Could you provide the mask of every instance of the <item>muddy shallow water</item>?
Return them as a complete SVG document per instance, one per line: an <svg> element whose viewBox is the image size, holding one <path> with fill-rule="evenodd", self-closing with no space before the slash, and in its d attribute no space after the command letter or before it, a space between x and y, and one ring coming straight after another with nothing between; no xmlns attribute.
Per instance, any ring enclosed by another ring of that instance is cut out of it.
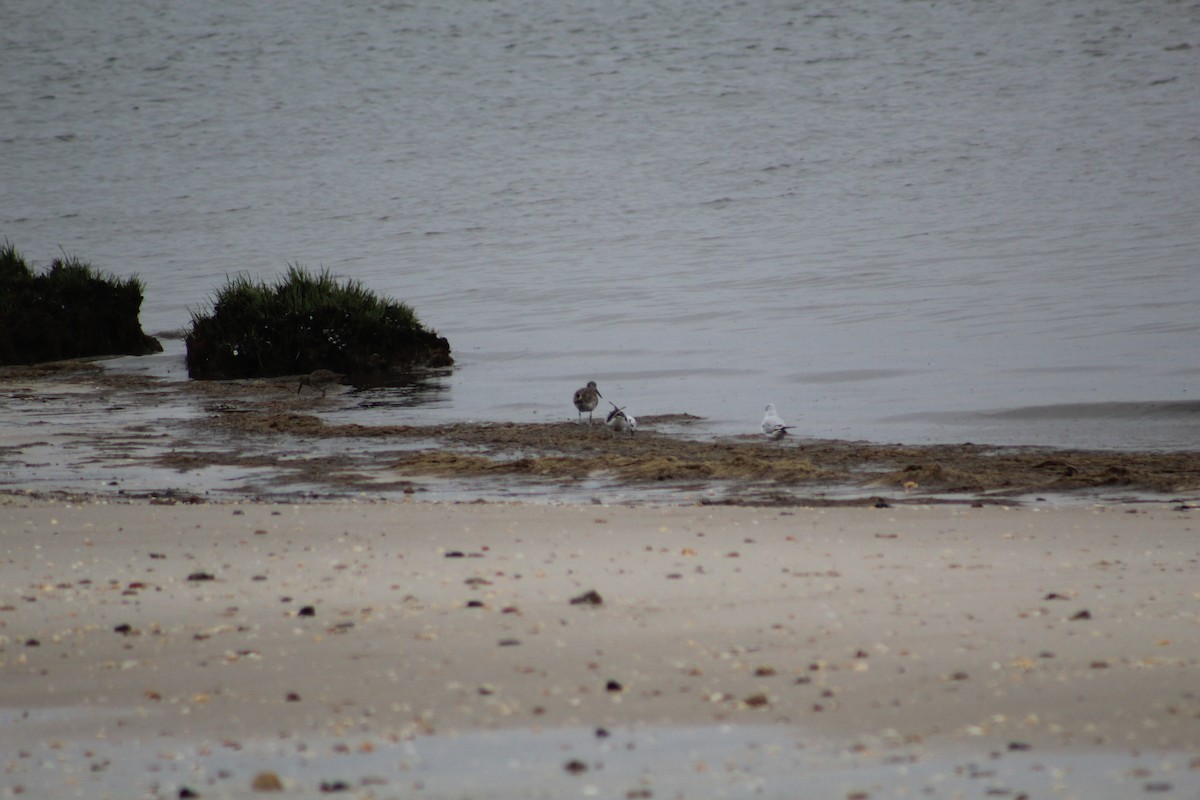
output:
<svg viewBox="0 0 1200 800"><path fill-rule="evenodd" d="M1140 452L1001 447L975 443L912 446L796 437L777 442L752 435L717 437L705 433L703 420L685 412L640 418L636 435L614 435L600 422L389 424L347 423L339 419L354 390L336 385L326 393L299 391L296 378L222 382L198 382L109 372L90 362L65 363L0 370L0 391L9 420L0 443L0 488L11 490L80 491L190 497L213 493L276 498L357 494L418 495L442 499L531 499L794 505L822 503L931 502L1014 502L1042 497L1104 499L1152 496L1173 501L1200 496L1200 452Z"/></svg>

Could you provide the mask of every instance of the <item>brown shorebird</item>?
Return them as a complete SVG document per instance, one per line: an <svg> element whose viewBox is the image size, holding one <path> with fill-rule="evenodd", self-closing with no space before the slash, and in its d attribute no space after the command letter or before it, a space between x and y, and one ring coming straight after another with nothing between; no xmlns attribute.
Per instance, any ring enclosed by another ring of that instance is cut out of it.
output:
<svg viewBox="0 0 1200 800"><path fill-rule="evenodd" d="M334 372L327 369L317 369L309 374L300 377L297 390L298 395L305 386L320 390L323 398L325 396L327 387L331 383L336 383L346 376L343 374Z"/></svg>
<svg viewBox="0 0 1200 800"><path fill-rule="evenodd" d="M576 391L573 399L574 405L579 413L579 418L576 423L581 422L583 411L589 412L589 422L592 422L592 412L597 406L599 400L602 396L599 392L595 381L589 381L586 387L581 388Z"/></svg>

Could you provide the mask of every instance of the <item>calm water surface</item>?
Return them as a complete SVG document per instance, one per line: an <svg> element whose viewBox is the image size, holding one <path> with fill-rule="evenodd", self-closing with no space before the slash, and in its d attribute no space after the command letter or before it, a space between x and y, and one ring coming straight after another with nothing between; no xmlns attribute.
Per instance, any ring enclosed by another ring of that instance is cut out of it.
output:
<svg viewBox="0 0 1200 800"><path fill-rule="evenodd" d="M588 378L636 415L689 411L716 435L754 431L767 401L806 435L846 438L1180 448L1200 446L1200 4L1099 0L1004 4L941 0L930 2L503 2L87 3L80 0L11 0L0 6L0 233L42 266L65 250L117 274L139 273L148 285L142 318L148 332L181 329L227 276L242 272L270 280L292 263L330 270L412 304L425 322L450 339L459 365L421 402L379 389L344 414L359 420L563 419L574 414L568 398ZM177 374L183 349L176 340L147 369Z"/></svg>

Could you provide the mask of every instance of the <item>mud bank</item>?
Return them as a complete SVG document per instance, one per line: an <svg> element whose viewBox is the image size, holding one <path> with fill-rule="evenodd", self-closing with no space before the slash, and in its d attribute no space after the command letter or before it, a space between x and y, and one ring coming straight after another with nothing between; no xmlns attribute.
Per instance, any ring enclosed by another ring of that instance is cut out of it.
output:
<svg viewBox="0 0 1200 800"><path fill-rule="evenodd" d="M656 432L654 428L687 422L687 415L644 419L636 436L612 436L602 425L489 423L418 426L373 426L328 424L315 415L265 412L219 415L206 423L242 433L270 434L319 439L386 439L434 443L398 457L384 465L402 475L523 477L555 482L573 482L602 477L626 484L695 483L723 482L759 488L756 500L770 500L761 490L810 488L834 484L887 493L1014 496L1111 488L1166 494L1185 494L1200 490L1200 453L1132 453L1001 448L972 444L917 446L798 439L776 443L750 436L712 442ZM317 460L334 469L341 465L338 457Z"/></svg>
<svg viewBox="0 0 1200 800"><path fill-rule="evenodd" d="M64 486L53 458L72 458L62 474L85 476L78 483L106 491L201 493L214 491L251 496L344 495L356 493L529 498L535 494L580 502L590 498L779 506L913 502L1010 503L1051 495L1087 499L1191 500L1200 495L1200 451L1142 452L993 446L977 443L910 445L791 437L775 443L754 435L718 437L706 434L704 420L686 413L640 416L637 435L614 435L603 425L570 421L379 424L346 421L363 418L360 395L351 387L334 386L327 397L298 391L296 377L224 382L197 382L109 372L90 362L69 363L0 371L0 390L8 397L11 420L0 443L1 488L26 489L46 483Z"/></svg>

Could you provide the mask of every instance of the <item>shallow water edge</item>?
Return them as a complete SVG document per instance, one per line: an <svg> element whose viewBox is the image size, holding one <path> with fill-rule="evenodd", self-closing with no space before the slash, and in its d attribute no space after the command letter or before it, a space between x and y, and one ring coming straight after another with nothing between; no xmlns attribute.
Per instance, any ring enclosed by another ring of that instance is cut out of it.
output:
<svg viewBox="0 0 1200 800"><path fill-rule="evenodd" d="M411 403L408 414L373 414L371 396L351 387L333 386L326 392L302 391L295 378L210 382L107 370L93 361L0 370L7 422L0 444L0 489L12 492L68 492L175 498L253 498L290 500L364 495L452 500L475 499L574 502L764 505L875 504L912 502L1013 503L1050 498L1061 500L1184 500L1200 496L1200 450L1144 451L1072 449L971 443L910 445L791 437L773 442L752 434L721 435L687 412L640 416L637 434L614 434L600 421L422 421L423 393L433 381L426 375L387 390L393 403ZM1190 425L1191 412L1172 409Z"/></svg>
<svg viewBox="0 0 1200 800"><path fill-rule="evenodd" d="M173 738L121 745L96 742L19 753L9 770L9 782L31 796L120 797L134 792L152 797L184 796L257 797L273 776L289 797L319 797L342 791L368 797L414 792L425 798L692 797L814 797L883 798L921 795L1021 797L1184 797L1200 789L1200 776L1193 757L1181 752L1032 750L1016 741L1006 751L879 741L844 747L798 728L742 725L490 731L403 739L360 737L356 741L285 737L263 741L227 740L218 748Z"/></svg>

